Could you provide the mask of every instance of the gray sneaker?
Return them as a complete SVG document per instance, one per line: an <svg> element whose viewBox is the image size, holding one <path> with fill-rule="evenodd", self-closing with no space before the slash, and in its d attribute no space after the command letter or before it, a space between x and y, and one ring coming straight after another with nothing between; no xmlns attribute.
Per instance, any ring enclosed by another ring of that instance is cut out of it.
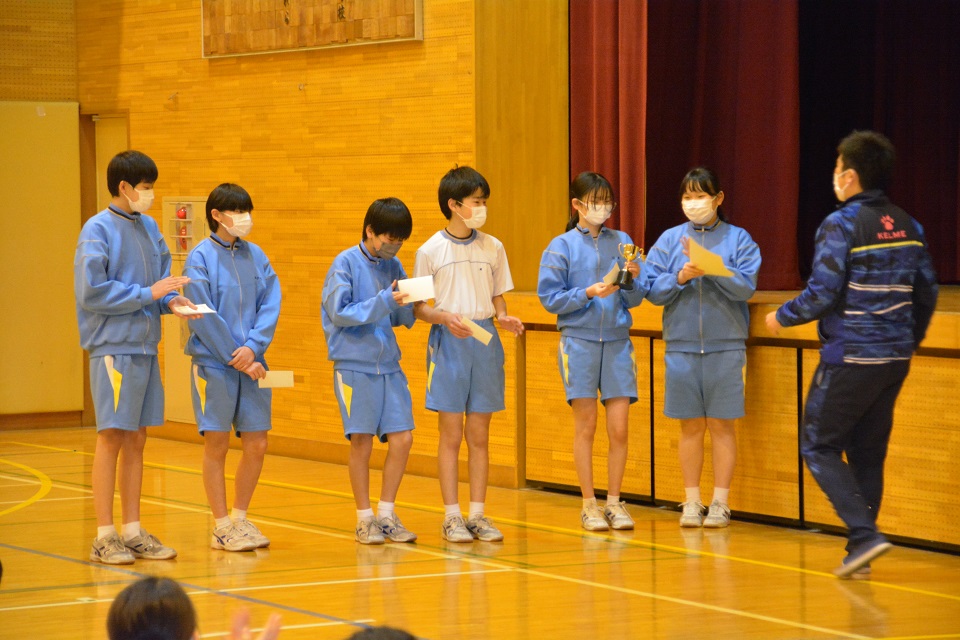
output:
<svg viewBox="0 0 960 640"><path fill-rule="evenodd" d="M130 564L134 563L135 558L125 546L119 535L116 532L111 535L95 539L93 542L89 558L91 562L98 562L111 565L117 565Z"/></svg>
<svg viewBox="0 0 960 640"><path fill-rule="evenodd" d="M458 514L451 514L444 518L441 528L441 537L448 542L460 543L473 542L474 537L468 529L462 515Z"/></svg>
<svg viewBox="0 0 960 640"><path fill-rule="evenodd" d="M599 507L596 503L592 503L588 506L585 506L581 512L581 522L584 529L590 531L607 531L609 527L608 523Z"/></svg>
<svg viewBox="0 0 960 640"><path fill-rule="evenodd" d="M730 523L731 513L728 506L719 502L718 500L714 500L711 504L707 515L704 519L702 525L706 528L722 528L727 527Z"/></svg>
<svg viewBox="0 0 960 640"><path fill-rule="evenodd" d="M502 541L504 537L501 531L495 527L490 519L481 515L470 516L466 523L466 527L472 537L485 542L491 542Z"/></svg>
<svg viewBox="0 0 960 640"><path fill-rule="evenodd" d="M271 541L259 530L257 526L245 518L234 522L234 525L239 532L251 539L256 543L256 548L264 548L269 546Z"/></svg>
<svg viewBox="0 0 960 640"><path fill-rule="evenodd" d="M398 516L395 513L392 517L390 516L379 519L378 524L384 536L394 542L404 543L413 542L417 539L417 535L405 528Z"/></svg>
<svg viewBox="0 0 960 640"><path fill-rule="evenodd" d="M174 558L178 555L174 549L165 546L154 536L141 528L139 535L128 541L124 540L124 545L131 554L137 558L156 560L165 560Z"/></svg>
<svg viewBox="0 0 960 640"><path fill-rule="evenodd" d="M603 511L604 518L610 523L610 527L615 530L627 530L634 529L635 524L633 519L626 510L626 504L621 501L613 503L607 503Z"/></svg>
<svg viewBox="0 0 960 640"><path fill-rule="evenodd" d="M251 551L257 548L257 544L255 540L244 534L234 523L230 523L222 527L214 529L211 540L211 549L224 550L234 552Z"/></svg>
<svg viewBox="0 0 960 640"><path fill-rule="evenodd" d="M705 509L704 505L698 501L682 503L679 505L682 509L682 514L679 522L681 527L701 527L703 524L703 516Z"/></svg>
<svg viewBox="0 0 960 640"><path fill-rule="evenodd" d="M385 540L382 532L375 517L368 520L362 520L358 521L355 532L356 540L359 544L375 545L384 544Z"/></svg>

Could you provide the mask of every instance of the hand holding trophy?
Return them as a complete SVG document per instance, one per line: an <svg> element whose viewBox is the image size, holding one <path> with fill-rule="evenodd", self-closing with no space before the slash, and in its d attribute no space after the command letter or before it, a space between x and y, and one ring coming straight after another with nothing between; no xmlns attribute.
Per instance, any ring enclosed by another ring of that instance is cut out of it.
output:
<svg viewBox="0 0 960 640"><path fill-rule="evenodd" d="M634 287L633 282L634 278L626 266L638 257L643 257L643 249L633 244L618 244L618 250L621 256L625 259L625 263L614 282L621 290L628 291L632 291Z"/></svg>

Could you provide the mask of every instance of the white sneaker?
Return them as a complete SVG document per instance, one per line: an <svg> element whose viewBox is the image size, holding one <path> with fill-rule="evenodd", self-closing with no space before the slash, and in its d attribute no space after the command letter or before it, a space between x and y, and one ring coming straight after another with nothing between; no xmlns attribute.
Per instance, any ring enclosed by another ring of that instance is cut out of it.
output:
<svg viewBox="0 0 960 640"><path fill-rule="evenodd" d="M370 519L363 519L358 521L355 532L356 541L362 544L373 545L384 544L385 540L382 531L379 526L375 517Z"/></svg>
<svg viewBox="0 0 960 640"><path fill-rule="evenodd" d="M625 508L626 504L621 501L613 503L607 503L603 511L604 518L609 522L611 528L615 530L629 530L634 529L635 524L633 519Z"/></svg>
<svg viewBox="0 0 960 640"><path fill-rule="evenodd" d="M135 560L134 556L125 546L118 533L113 533L111 535L95 539L93 542L89 558L91 562L100 562L105 564L114 565L133 564Z"/></svg>
<svg viewBox="0 0 960 640"><path fill-rule="evenodd" d="M482 515L473 515L466 522L466 527L472 537L484 542L495 542L502 541L504 537L501 531L495 527L490 519Z"/></svg>
<svg viewBox="0 0 960 640"><path fill-rule="evenodd" d="M592 503L582 508L581 515L581 522L584 529L590 531L605 531L609 529L608 523L599 507L596 503Z"/></svg>
<svg viewBox="0 0 960 640"><path fill-rule="evenodd" d="M711 504L707 515L702 524L706 528L722 528L726 527L730 524L731 514L729 507L715 499Z"/></svg>
<svg viewBox="0 0 960 640"><path fill-rule="evenodd" d="M252 539L257 544L257 548L264 548L269 546L271 541L260 531L258 527L245 518L234 522L236 529L242 534Z"/></svg>
<svg viewBox="0 0 960 640"><path fill-rule="evenodd" d="M157 537L150 534L141 528L138 535L130 540L124 540L124 545L129 552L136 558L159 560L165 560L174 558L178 555L175 550L162 544Z"/></svg>
<svg viewBox="0 0 960 640"><path fill-rule="evenodd" d="M681 503L682 513L679 523L681 527L699 527L703 526L703 516L705 509L704 505L698 501Z"/></svg>
<svg viewBox="0 0 960 640"><path fill-rule="evenodd" d="M474 538L468 529L462 515L458 514L447 515L444 519L441 528L441 537L445 540L451 542L460 543L473 542Z"/></svg>
<svg viewBox="0 0 960 640"><path fill-rule="evenodd" d="M410 531L403 525L398 516L394 513L393 515L378 519L378 524L384 536L388 539L394 542L405 543L414 542L417 538L416 534Z"/></svg>
<svg viewBox="0 0 960 640"><path fill-rule="evenodd" d="M211 540L211 549L224 550L234 552L251 551L257 548L256 541L242 533L233 522L222 527L214 529Z"/></svg>

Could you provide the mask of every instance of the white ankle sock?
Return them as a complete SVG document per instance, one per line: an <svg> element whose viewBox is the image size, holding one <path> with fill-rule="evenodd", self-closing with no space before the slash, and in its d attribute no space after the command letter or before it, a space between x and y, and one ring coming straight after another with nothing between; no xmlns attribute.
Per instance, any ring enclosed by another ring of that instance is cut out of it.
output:
<svg viewBox="0 0 960 640"><path fill-rule="evenodd" d="M614 495L608 494L606 500L606 504L609 505L618 504L620 501L620 496L618 495Z"/></svg>
<svg viewBox="0 0 960 640"><path fill-rule="evenodd" d="M469 517L472 518L476 516L481 518L484 514L484 510L485 502L472 502L472 500L469 504Z"/></svg>
<svg viewBox="0 0 960 640"><path fill-rule="evenodd" d="M133 522L122 524L122 536L124 541L128 541L140 535L140 521L135 521Z"/></svg>
<svg viewBox="0 0 960 640"><path fill-rule="evenodd" d="M388 517L392 518L394 516L395 506L395 502L390 502L380 501L378 504L377 518L382 519Z"/></svg>
<svg viewBox="0 0 960 640"><path fill-rule="evenodd" d="M233 521L237 521L246 519L247 510L240 510L236 508L232 508L231 517Z"/></svg>
<svg viewBox="0 0 960 640"><path fill-rule="evenodd" d="M583 508L585 509L589 507L597 505L597 501L595 496L590 498L583 498Z"/></svg>
<svg viewBox="0 0 960 640"><path fill-rule="evenodd" d="M361 510L357 510L357 514L358 520L370 520L374 518L374 511L370 508Z"/></svg>
<svg viewBox="0 0 960 640"><path fill-rule="evenodd" d="M701 502L700 489L698 485L697 487L686 487L685 490L686 498L685 502Z"/></svg>
<svg viewBox="0 0 960 640"><path fill-rule="evenodd" d="M105 538L117 533L115 526L111 524L111 525L104 526L98 527L97 532L97 539Z"/></svg>
<svg viewBox="0 0 960 640"><path fill-rule="evenodd" d="M215 518L215 529L219 529L231 524L231 520L230 516L225 516L222 518Z"/></svg>
<svg viewBox="0 0 960 640"><path fill-rule="evenodd" d="M713 500L718 501L724 505L728 504L729 493L730 489L729 488L723 489L719 488L715 488L714 493Z"/></svg>
<svg viewBox="0 0 960 640"><path fill-rule="evenodd" d="M445 516L456 515L460 514L459 504L456 503L451 505L444 505L445 512Z"/></svg>

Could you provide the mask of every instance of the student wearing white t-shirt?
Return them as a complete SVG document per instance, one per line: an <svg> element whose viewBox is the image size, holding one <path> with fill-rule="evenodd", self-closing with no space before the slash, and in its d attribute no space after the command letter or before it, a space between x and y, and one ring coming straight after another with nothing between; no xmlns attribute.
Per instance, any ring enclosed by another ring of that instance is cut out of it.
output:
<svg viewBox="0 0 960 640"><path fill-rule="evenodd" d="M517 336L525 329L520 319L508 315L503 293L514 288L502 242L479 231L486 218L486 202L491 189L482 175L470 167L463 166L451 170L442 178L438 191L439 206L448 223L417 250L414 277L432 275L435 289L434 307L422 302L415 303L415 317L433 325L428 342L426 408L437 412L440 437L438 452L439 478L446 513L440 535L449 542L500 541L504 536L484 514L489 462L488 445L492 412L504 410L504 352L493 318L505 329ZM458 466L460 443L466 438L469 458L470 505L468 519L464 522L458 501ZM485 346L462 320L471 320L493 335Z"/></svg>

